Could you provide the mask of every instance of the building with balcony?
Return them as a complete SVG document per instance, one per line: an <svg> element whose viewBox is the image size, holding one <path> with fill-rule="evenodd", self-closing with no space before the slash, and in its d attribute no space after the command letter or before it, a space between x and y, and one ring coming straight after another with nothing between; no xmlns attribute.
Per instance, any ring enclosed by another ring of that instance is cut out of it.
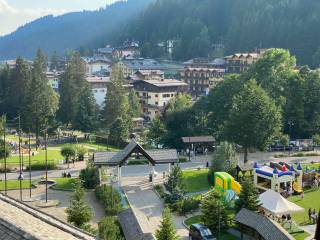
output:
<svg viewBox="0 0 320 240"><path fill-rule="evenodd" d="M212 61L204 58L197 58L184 62L184 67L180 74L182 80L190 86L190 93L196 98L200 96L207 95L210 89L216 86L217 83L222 80L225 73L225 60L219 58Z"/></svg>
<svg viewBox="0 0 320 240"><path fill-rule="evenodd" d="M157 80L141 80L133 82L134 89L139 97L142 109L142 113L147 120L153 120L155 116L162 114L170 99L176 95L180 93L187 93L189 88L188 84L184 83L184 82L173 79L161 79Z"/></svg>

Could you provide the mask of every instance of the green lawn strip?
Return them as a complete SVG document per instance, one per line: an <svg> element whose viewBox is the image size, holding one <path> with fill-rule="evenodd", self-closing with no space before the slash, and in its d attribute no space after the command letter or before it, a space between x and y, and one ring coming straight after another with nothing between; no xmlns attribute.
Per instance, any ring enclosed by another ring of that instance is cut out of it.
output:
<svg viewBox="0 0 320 240"><path fill-rule="evenodd" d="M48 161L58 163L59 161L64 159L62 155L60 154L60 150L50 149L48 149ZM36 156L31 156L31 162L34 163L44 163L45 161L45 151L43 150L38 150L38 153L34 155ZM19 165L19 156L17 155L15 155L8 158L7 159L7 163L10 165ZM23 161L25 166L28 165L29 161L28 159L28 155L24 155L23 157ZM2 160L1 158L0 163L3 163L3 159Z"/></svg>
<svg viewBox="0 0 320 240"><path fill-rule="evenodd" d="M289 198L290 201L304 208L305 212L300 213L296 213L292 215L295 222L300 225L304 225L309 224L308 214L308 210L309 208L316 209L317 212L320 208L320 203L319 199L320 195L320 189L316 190L311 190L305 191L304 197L302 200L300 196L293 196Z"/></svg>
<svg viewBox="0 0 320 240"><path fill-rule="evenodd" d="M18 180L8 180L7 183L7 189L10 190L15 190L20 189L20 181ZM29 180L22 180L22 189L28 189L30 185L29 184ZM2 181L0 181L0 190L3 191L5 190L5 183L2 179Z"/></svg>
<svg viewBox="0 0 320 240"><path fill-rule="evenodd" d="M208 170L206 169L202 169L200 170L187 170L183 171L183 179L185 187L185 190L187 193L198 192L202 191L207 190L211 187L208 181L208 176L207 178L208 172Z"/></svg>
<svg viewBox="0 0 320 240"><path fill-rule="evenodd" d="M77 145L80 146L87 148L90 151L118 151L119 149L115 147L104 144L99 144L87 142L80 142L77 144L78 143L74 143L58 144L51 147L60 148L60 149L66 146L71 146L69 145L76 147Z"/></svg>
<svg viewBox="0 0 320 240"><path fill-rule="evenodd" d="M301 232L303 233L296 233L290 234L297 240L303 240L309 236L309 234L305 232Z"/></svg>
<svg viewBox="0 0 320 240"><path fill-rule="evenodd" d="M76 185L79 183L79 179L77 178L54 178L56 179L52 179L57 183L53 186L52 185L52 189L59 190L72 191L74 190Z"/></svg>

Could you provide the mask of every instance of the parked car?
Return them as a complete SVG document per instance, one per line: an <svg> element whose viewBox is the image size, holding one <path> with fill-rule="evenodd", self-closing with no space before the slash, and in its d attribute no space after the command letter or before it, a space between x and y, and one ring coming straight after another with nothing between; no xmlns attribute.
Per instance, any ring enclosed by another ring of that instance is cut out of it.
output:
<svg viewBox="0 0 320 240"><path fill-rule="evenodd" d="M189 240L216 240L216 239L211 232L205 225L201 224L193 224L190 226L189 233Z"/></svg>

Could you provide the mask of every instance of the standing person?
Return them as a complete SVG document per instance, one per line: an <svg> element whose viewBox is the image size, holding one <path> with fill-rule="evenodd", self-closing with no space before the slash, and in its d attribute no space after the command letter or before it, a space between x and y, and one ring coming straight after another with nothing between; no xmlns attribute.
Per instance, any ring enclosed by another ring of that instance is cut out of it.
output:
<svg viewBox="0 0 320 240"><path fill-rule="evenodd" d="M300 194L301 199L304 199L304 191L302 191L301 196Z"/></svg>
<svg viewBox="0 0 320 240"><path fill-rule="evenodd" d="M309 222L311 222L311 217L312 211L310 207L308 210L308 214Z"/></svg>

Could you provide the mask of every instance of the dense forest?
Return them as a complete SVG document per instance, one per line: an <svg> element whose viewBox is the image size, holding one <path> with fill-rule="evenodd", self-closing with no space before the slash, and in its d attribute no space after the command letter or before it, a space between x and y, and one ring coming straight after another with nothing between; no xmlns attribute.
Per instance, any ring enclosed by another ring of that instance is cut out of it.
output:
<svg viewBox="0 0 320 240"><path fill-rule="evenodd" d="M71 13L56 17L52 16L47 16L34 21L21 27L16 31L10 34L0 38L0 60L13 59L18 56L22 56L31 59L38 48L42 49L49 55L55 51L60 54L69 49L78 49L80 46L93 48L103 45L109 41L112 36L112 32L127 21L136 16L148 5L154 0L129 0L125 2L121 1L96 11L87 11Z"/></svg>
<svg viewBox="0 0 320 240"><path fill-rule="evenodd" d="M258 47L266 48L279 47L288 49L297 56L300 64L319 65L318 54L314 54L320 47L320 32L316 30L320 25L320 2L316 0L200 0L158 0L147 8L145 12L134 22L130 23L122 32L119 42L127 38L134 38L143 43L142 48L144 55L159 57L163 53L156 47L159 42L170 40L176 40L173 54L173 58L183 60L198 56L229 54L234 52L252 50ZM213 47L222 44L226 47L218 49Z"/></svg>

